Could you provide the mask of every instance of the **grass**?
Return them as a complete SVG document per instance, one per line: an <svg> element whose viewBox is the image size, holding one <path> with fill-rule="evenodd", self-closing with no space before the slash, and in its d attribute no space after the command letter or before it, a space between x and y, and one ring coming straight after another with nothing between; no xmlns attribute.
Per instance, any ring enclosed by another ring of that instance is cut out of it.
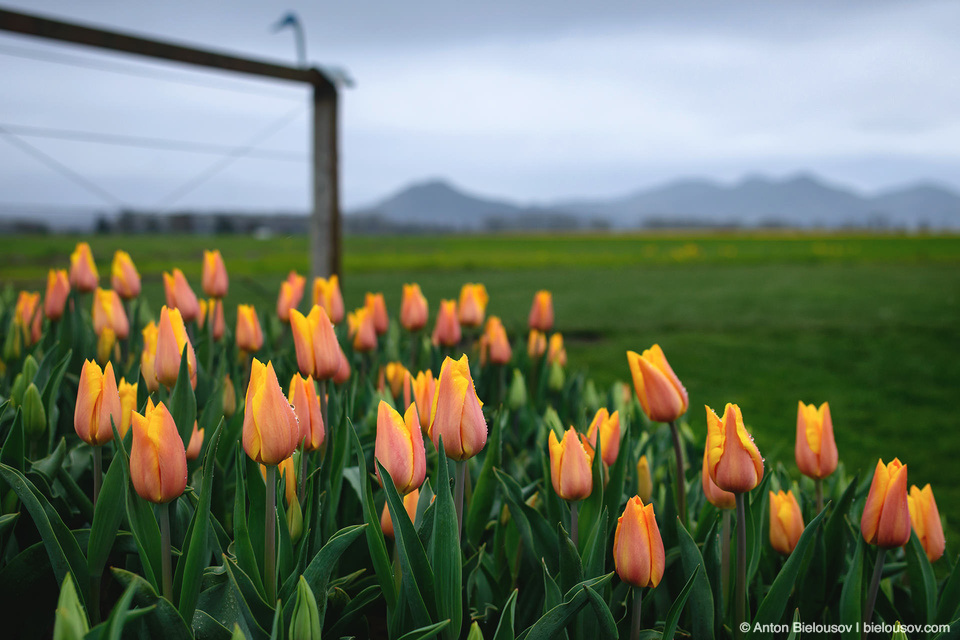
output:
<svg viewBox="0 0 960 640"><path fill-rule="evenodd" d="M659 234L644 235L355 237L345 240L344 291L348 309L359 305L366 290L383 291L392 314L398 310L402 282L419 281L434 311L440 298L455 297L464 281L484 282L491 294L489 312L500 315L514 337L523 331L533 291L544 287L553 290L558 328L565 334L571 367L586 368L599 385L630 378L624 352L659 342L691 395L690 425L697 434L705 433L704 403L721 412L726 402L738 402L765 458L792 466L797 401L830 402L841 456L849 468L868 475L880 456L886 461L896 456L909 465L911 483L932 483L943 515L952 521L960 505L960 436L954 407L960 384L960 236L825 235L785 233ZM129 250L144 277L146 295L158 306L162 300L159 272L179 265L199 290L200 250L217 246L223 251L231 277L230 303L251 302L272 313L279 283L290 269L307 272L306 239L282 237L265 242L243 237L102 237L90 239L104 275L114 249ZM47 268L64 265L77 237L24 238L0 237L0 283L42 290Z"/></svg>

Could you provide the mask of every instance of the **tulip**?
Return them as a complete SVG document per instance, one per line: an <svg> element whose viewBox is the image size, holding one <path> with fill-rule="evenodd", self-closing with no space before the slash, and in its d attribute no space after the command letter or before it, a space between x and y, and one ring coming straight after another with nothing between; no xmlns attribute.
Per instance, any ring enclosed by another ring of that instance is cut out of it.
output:
<svg viewBox="0 0 960 640"><path fill-rule="evenodd" d="M430 426L430 438L438 448L441 435L447 457L460 462L476 455L486 444L487 430L482 411L482 404L478 398L470 372L467 355L463 355L458 361L447 357L443 362L432 402Z"/></svg>
<svg viewBox="0 0 960 640"><path fill-rule="evenodd" d="M293 334L299 370L303 376L314 376L321 381L332 378L339 369L341 363L339 354L340 348L333 326L323 308L315 305L309 315L305 317L296 309L291 310L290 315L291 330Z"/></svg>
<svg viewBox="0 0 960 640"><path fill-rule="evenodd" d="M551 335L547 352L547 362L550 364L556 364L561 367L566 366L567 360L567 355L564 346L562 334L555 333Z"/></svg>
<svg viewBox="0 0 960 640"><path fill-rule="evenodd" d="M648 461L646 455L642 455L637 463L636 467L638 482L638 495L643 503L649 503L652 497L653 489L653 483Z"/></svg>
<svg viewBox="0 0 960 640"><path fill-rule="evenodd" d="M332 323L338 324L344 319L344 305L337 275L331 275L329 279L320 278L316 278L313 285L313 304L323 307Z"/></svg>
<svg viewBox="0 0 960 640"><path fill-rule="evenodd" d="M40 308L40 292L32 292L20 291L15 308L15 323L20 330L25 346L29 346L40 340L42 315Z"/></svg>
<svg viewBox="0 0 960 640"><path fill-rule="evenodd" d="M945 548L945 539L941 520L931 487L928 483L922 490L915 485L911 487L908 497L908 505L912 527L930 562L935 562L943 555Z"/></svg>
<svg viewBox="0 0 960 640"><path fill-rule="evenodd" d="M322 418L320 402L312 376L305 378L295 373L291 379L287 398L298 420L302 437L303 446L305 451L314 451L320 449L324 443L325 437L325 425Z"/></svg>
<svg viewBox="0 0 960 640"><path fill-rule="evenodd" d="M58 320L62 317L70 291L70 286L66 270L55 270L51 269L48 273L47 287L45 297L45 315L52 321Z"/></svg>
<svg viewBox="0 0 960 640"><path fill-rule="evenodd" d="M333 383L340 385L346 382L349 378L351 374L351 367L342 349L338 346L340 364L338 368L337 372L333 378Z"/></svg>
<svg viewBox="0 0 960 640"><path fill-rule="evenodd" d="M378 407L375 457L391 476L399 494L405 495L419 488L425 479L426 469L424 441L418 424L417 409L415 405L408 407L403 417L385 401L381 400ZM377 470L377 476L382 484L383 480Z"/></svg>
<svg viewBox="0 0 960 640"><path fill-rule="evenodd" d="M621 580L637 588L649 587L654 588L659 584L663 576L665 565L665 555L662 541L652 504L644 505L638 495L628 500L623 513L618 519L614 542L613 551L616 571Z"/></svg>
<svg viewBox="0 0 960 640"><path fill-rule="evenodd" d="M159 383L156 376L155 360L156 360L158 336L158 328L155 322L151 321L146 325L142 331L143 341L143 349L141 355L141 374L146 382L148 391L152 393L159 389Z"/></svg>
<svg viewBox="0 0 960 640"><path fill-rule="evenodd" d="M121 410L121 420L118 429L121 439L124 439L130 427L132 419L132 414L137 410L137 401L138 383L130 384L126 382L125 378L121 378L118 388Z"/></svg>
<svg viewBox="0 0 960 640"><path fill-rule="evenodd" d="M389 362L384 368L385 376L390 388L391 393L394 398L399 398L403 389L403 385L407 371L402 362Z"/></svg>
<svg viewBox="0 0 960 640"><path fill-rule="evenodd" d="M187 448L186 449L186 460L194 460L199 457L204 438L204 429L198 429L198 423L195 421Z"/></svg>
<svg viewBox="0 0 960 640"><path fill-rule="evenodd" d="M128 300L135 298L140 295L141 289L141 278L129 254L125 251L117 250L114 255L113 261L111 267L111 282L113 288L121 298Z"/></svg>
<svg viewBox="0 0 960 640"><path fill-rule="evenodd" d="M448 347L456 346L461 340L461 330L460 323L457 316L457 303L453 300L442 300L440 305L432 338L433 344Z"/></svg>
<svg viewBox="0 0 960 640"><path fill-rule="evenodd" d="M382 293L372 293L368 292L365 297L365 306L371 311L374 327L377 335L381 335L385 333L389 326L389 319L383 295Z"/></svg>
<svg viewBox="0 0 960 640"><path fill-rule="evenodd" d="M562 499L574 502L586 498L592 493L593 487L592 465L593 459L593 450L584 447L575 430L571 426L565 433L562 440L558 440L555 431L551 430L549 438L549 447L551 478L554 490Z"/></svg>
<svg viewBox="0 0 960 640"><path fill-rule="evenodd" d="M880 459L877 466L865 504L861 521L861 530L865 541L885 549L900 547L909 542L911 522L907 496L907 467L896 458L886 466Z"/></svg>
<svg viewBox="0 0 960 640"><path fill-rule="evenodd" d="M281 391L272 363L263 364L255 358L252 362L249 385L246 393L242 440L244 449L249 457L259 463L270 466L279 464L283 460L291 456L301 439L300 427L293 409Z"/></svg>
<svg viewBox="0 0 960 640"><path fill-rule="evenodd" d="M362 307L348 315L348 334L353 340L353 347L355 351L362 352L369 352L375 350L377 346L377 336L372 309L369 307Z"/></svg>
<svg viewBox="0 0 960 640"><path fill-rule="evenodd" d="M798 405L795 457L799 470L808 477L819 480L832 474L838 465L838 454L834 438L831 415L828 403L824 402L818 409L813 405L806 405L801 401Z"/></svg>
<svg viewBox="0 0 960 640"><path fill-rule="evenodd" d="M413 524L416 525L416 513L419 500L420 492L418 488L403 496L403 502L404 508ZM389 511L388 504L385 503L383 509L380 522L384 537L393 538L395 534L391 516Z"/></svg>
<svg viewBox="0 0 960 640"><path fill-rule="evenodd" d="M543 356L547 348L547 340L545 334L536 330L531 330L528 337L528 346L527 351L530 358L534 360Z"/></svg>
<svg viewBox="0 0 960 640"><path fill-rule="evenodd" d="M535 294L530 312L528 318L528 325L530 329L546 333L552 329L554 321L554 314L551 291L541 290Z"/></svg>
<svg viewBox="0 0 960 640"><path fill-rule="evenodd" d="M791 490L786 492L781 491L776 493L769 491L770 513L770 520L769 529L771 546L778 552L784 555L789 555L794 549L804 529L804 525L800 508Z"/></svg>
<svg viewBox="0 0 960 640"><path fill-rule="evenodd" d="M277 469L284 483L284 495L288 505L291 505L297 501L296 488L296 476L295 467L292 456L280 462Z"/></svg>
<svg viewBox="0 0 960 640"><path fill-rule="evenodd" d="M238 348L244 352L253 353L257 352L263 345L263 336L258 317L256 313L255 308L251 305L239 305L237 311L236 339Z"/></svg>
<svg viewBox="0 0 960 640"><path fill-rule="evenodd" d="M119 358L119 352L116 333L108 327L103 329L98 337L96 350L97 356L97 360L101 365L105 365L111 358Z"/></svg>
<svg viewBox="0 0 960 640"><path fill-rule="evenodd" d="M212 298L208 301L203 299L199 300L200 306L200 314L198 318L198 326L202 331L207 321L212 322L212 338L217 341L221 339L225 332L225 322L223 308L223 300Z"/></svg>
<svg viewBox="0 0 960 640"><path fill-rule="evenodd" d="M105 443L113 438L113 425L122 426L122 407L112 364L108 362L103 369L94 361L89 360L84 362L80 377L74 416L74 425L77 435L85 442L96 447Z"/></svg>
<svg viewBox="0 0 960 640"><path fill-rule="evenodd" d="M420 288L419 284L414 283L412 284L404 284L400 312L400 322L404 329L411 332L415 332L420 330L426 325L428 317L428 303Z"/></svg>
<svg viewBox="0 0 960 640"><path fill-rule="evenodd" d="M132 418L133 438L130 455L131 480L138 495L145 500L158 504L168 503L180 496L186 487L187 479L186 453L175 423L165 404L161 402L144 415L134 412Z"/></svg>
<svg viewBox="0 0 960 640"><path fill-rule="evenodd" d="M429 370L419 372L411 382L414 403L418 409L418 417L421 428L425 434L429 434L430 430L430 409L433 404L433 399L436 388L436 381L433 376L432 372Z"/></svg>
<svg viewBox="0 0 960 640"><path fill-rule="evenodd" d="M289 324L291 311L297 309L303 297L305 285L305 278L292 270L285 281L281 285L277 303L277 314L281 321Z"/></svg>
<svg viewBox="0 0 960 640"><path fill-rule="evenodd" d="M180 269L174 268L172 275L164 271L163 276L166 301L169 308L179 310L185 323L196 320L200 312L198 299Z"/></svg>
<svg viewBox="0 0 960 640"><path fill-rule="evenodd" d="M70 256L70 267L69 284L74 288L81 292L91 292L98 286L99 280L99 275L89 244L85 242L81 242L76 245L75 251Z"/></svg>
<svg viewBox="0 0 960 640"><path fill-rule="evenodd" d="M180 311L163 306L161 310L159 324L157 330L155 365L155 377L158 382L171 389L176 382L181 364L181 357L185 347L187 355L187 366L192 388L196 388L197 370L196 356L188 337Z"/></svg>
<svg viewBox="0 0 960 640"><path fill-rule="evenodd" d="M222 401L224 418L230 419L235 414L236 408L236 393L234 385L229 375L224 378L223 394Z"/></svg>
<svg viewBox="0 0 960 640"><path fill-rule="evenodd" d="M704 452L702 474L702 485L705 496L709 502L719 509L734 509L736 502L736 496L732 493L719 488L710 476L709 469L709 449L705 448Z"/></svg>
<svg viewBox="0 0 960 640"><path fill-rule="evenodd" d="M205 250L203 254L202 283L202 288L206 295L212 298L221 299L227 295L229 281L225 265L221 254L219 250L209 251Z"/></svg>
<svg viewBox="0 0 960 640"><path fill-rule="evenodd" d="M709 457L707 463L710 476L720 489L737 494L747 493L758 485L763 476L763 460L751 436L745 429L740 409L737 405L728 403L725 408L722 421L711 408L706 407L708 433L706 445Z"/></svg>
<svg viewBox="0 0 960 640"><path fill-rule="evenodd" d="M626 352L637 396L643 410L651 421L668 423L676 420L688 410L688 393L668 363L660 346L656 344L641 354L631 351Z"/></svg>
<svg viewBox="0 0 960 640"><path fill-rule="evenodd" d="M92 314L95 333L99 336L105 328L110 327L119 339L126 339L129 334L129 321L117 291L113 290L105 290L98 287L95 291Z"/></svg>
<svg viewBox="0 0 960 640"><path fill-rule="evenodd" d="M468 283L463 285L460 295L458 308L459 314L459 321L461 325L471 327L479 327L484 321L485 312L489 297L483 284L478 284Z"/></svg>
<svg viewBox="0 0 960 640"><path fill-rule="evenodd" d="M512 349L502 322L497 316L490 316L487 321L484 333L480 340L481 358L481 366L488 361L493 364L502 365L509 363L512 357Z"/></svg>
<svg viewBox="0 0 960 640"><path fill-rule="evenodd" d="M612 466L616 460L619 451L621 434L620 427L619 410L609 414L607 408L600 408L589 426L587 437L592 447L596 448L598 430L601 434L602 459L606 465Z"/></svg>

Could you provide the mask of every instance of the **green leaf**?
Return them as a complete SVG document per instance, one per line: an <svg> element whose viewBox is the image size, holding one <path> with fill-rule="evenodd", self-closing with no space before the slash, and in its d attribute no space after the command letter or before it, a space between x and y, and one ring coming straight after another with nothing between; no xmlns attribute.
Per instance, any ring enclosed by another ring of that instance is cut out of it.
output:
<svg viewBox="0 0 960 640"><path fill-rule="evenodd" d="M507 418L507 412L499 410L492 423L490 438L487 444L484 462L479 478L474 488L465 521L465 533L468 543L474 547L478 545L485 527L490 517L491 510L496 497L497 483L494 469L501 466L502 450L502 434Z"/></svg>
<svg viewBox="0 0 960 640"><path fill-rule="evenodd" d="M107 471L95 509L87 549L87 564L90 575L96 580L102 573L111 550L123 515L123 499L126 480L122 459L122 454L118 452L114 457Z"/></svg>
<svg viewBox="0 0 960 640"><path fill-rule="evenodd" d="M701 565L697 565L692 574L678 596L668 611L665 620L662 635L662 640L673 640L680 615L694 586L696 579L699 575L701 570Z"/></svg>
<svg viewBox="0 0 960 640"><path fill-rule="evenodd" d="M557 535L560 549L559 558L559 584L561 589L568 590L583 580L583 570L580 557L570 537L560 523L557 528Z"/></svg>
<svg viewBox="0 0 960 640"><path fill-rule="evenodd" d="M133 603L140 607L153 607L152 611L144 617L151 637L167 640L192 640L192 635L188 626L171 603L158 595L156 590L142 577L134 573L115 567L110 570L121 586L134 588Z"/></svg>
<svg viewBox="0 0 960 640"><path fill-rule="evenodd" d="M621 449L616 460L609 470L609 480L606 485L604 497L604 504L608 514L616 514L621 513L621 505L623 504L625 480L629 461L625 444L629 442L631 422L625 415L621 413L621 422L623 429L621 436ZM634 495L631 490L630 495Z"/></svg>
<svg viewBox="0 0 960 640"><path fill-rule="evenodd" d="M747 537L747 583L752 585L759 563L762 549L766 543L763 533L763 529L769 497L767 487L773 473L768 471L758 487L744 498L749 501L746 509L747 523L746 531Z"/></svg>
<svg viewBox="0 0 960 640"><path fill-rule="evenodd" d="M535 559L544 561L551 571L556 571L558 567L559 548L555 534L551 526L546 522L541 513L524 502L521 489L514 478L496 468L495 473L503 489L511 517L528 549L534 553Z"/></svg>
<svg viewBox="0 0 960 640"><path fill-rule="evenodd" d="M53 639L58 640L80 640L89 631L89 627L86 614L79 599L72 576L68 573L63 581L55 614Z"/></svg>
<svg viewBox="0 0 960 640"><path fill-rule="evenodd" d="M861 536L857 536L857 545L844 581L839 604L839 619L841 624L849 625L850 630L841 633L841 637L845 640L859 640L861 636L859 628L862 621L863 566L865 543Z"/></svg>
<svg viewBox="0 0 960 640"><path fill-rule="evenodd" d="M604 444L599 429L597 433L596 446L592 466L592 492L579 505L578 541L585 541L595 521L600 517L604 504L604 474L602 454Z"/></svg>
<svg viewBox="0 0 960 640"><path fill-rule="evenodd" d="M51 434L56 432L56 418L57 414L54 410L58 399L62 381L73 354L73 350L69 349L56 365L43 387L41 394L43 404L45 408Z"/></svg>
<svg viewBox="0 0 960 640"><path fill-rule="evenodd" d="M601 575L605 572L605 564L607 557L607 536L609 515L605 506L603 511L592 529L584 547L582 558L584 577L589 578Z"/></svg>
<svg viewBox="0 0 960 640"><path fill-rule="evenodd" d="M112 610L106 622L106 640L121 640L124 627L127 621L128 615L137 586L131 583L125 590L123 594Z"/></svg>
<svg viewBox="0 0 960 640"><path fill-rule="evenodd" d="M493 640L515 640L514 623L515 625L515 615L518 590L514 589L504 606Z"/></svg>
<svg viewBox="0 0 960 640"><path fill-rule="evenodd" d="M145 577L156 592L160 590L161 562L161 544L159 527L152 506L137 495L130 480L129 461L127 446L132 440L132 429L128 431L126 438L121 441L115 424L114 426L115 442L119 443L116 456L120 458L123 469L123 474L128 480L125 484L127 519L136 542Z"/></svg>
<svg viewBox="0 0 960 640"><path fill-rule="evenodd" d="M567 594L563 603L549 610L520 637L526 640L556 640L555 636L561 631L574 619L577 613L591 600L587 590L595 589L612 577L612 573L598 580L588 580L578 585Z"/></svg>
<svg viewBox="0 0 960 640"><path fill-rule="evenodd" d="M450 621L448 619L440 622L423 627L407 633L401 636L398 640L426 640L435 637L449 625Z"/></svg>
<svg viewBox="0 0 960 640"><path fill-rule="evenodd" d="M915 612L919 619L925 621L930 621L934 619L936 608L937 587L932 566L915 532L911 529L910 539L904 549L908 567L908 575L910 583L910 590Z"/></svg>
<svg viewBox="0 0 960 640"><path fill-rule="evenodd" d="M606 603L603 599L597 592L587 586L585 589L590 604L595 615L597 624L591 628L591 632L598 635L601 638L605 638L611 640L616 640L618 636L615 620Z"/></svg>
<svg viewBox="0 0 960 640"><path fill-rule="evenodd" d="M946 624L953 620L960 605L960 562L957 562L954 566L949 578L946 582L941 595L936 617L936 623L941 624Z"/></svg>
<svg viewBox="0 0 960 640"><path fill-rule="evenodd" d="M347 628L356 619L363 615L364 609L376 601L381 594L379 585L371 585L363 590L350 600L350 601L339 614L336 622L328 629L327 636L331 638L338 638L346 635Z"/></svg>
<svg viewBox="0 0 960 640"><path fill-rule="evenodd" d="M5 440L2 449L0 449L0 463L7 465L22 473L25 469L25 441L23 425L22 413L19 407L17 407L12 427Z"/></svg>
<svg viewBox="0 0 960 640"><path fill-rule="evenodd" d="M840 498L834 505L824 526L824 536L826 576L825 583L829 585L835 584L844 566L844 558L847 548L849 536L849 528L847 516L856 495L858 479L856 475L845 489Z"/></svg>
<svg viewBox="0 0 960 640"><path fill-rule="evenodd" d="M692 598L690 622L692 635L697 638L713 639L715 627L714 622L715 610L713 594L707 575L706 567L701 553L695 542L678 517L676 529L679 541L681 565L684 575L693 581L692 590L688 597Z"/></svg>
<svg viewBox="0 0 960 640"><path fill-rule="evenodd" d="M246 512L246 503L244 495L240 492L246 485L244 470L246 466L244 453L242 447L237 447L236 452L235 477L236 481L235 485L237 494L234 500L234 552L239 566L250 578L262 598L266 599L266 592L260 575L260 571L256 556L251 541Z"/></svg>
<svg viewBox="0 0 960 640"><path fill-rule="evenodd" d="M39 460L35 461L32 465L31 470L40 474L51 484L56 480L59 469L63 466L63 462L66 456L66 443L64 438L61 438L54 451L47 456Z"/></svg>
<svg viewBox="0 0 960 640"><path fill-rule="evenodd" d="M190 379L187 354L190 345L185 343L181 356L181 362L177 380L170 394L168 408L173 418L185 447L188 447L192 432L194 423L197 417L197 403Z"/></svg>
<svg viewBox="0 0 960 640"><path fill-rule="evenodd" d="M435 578L436 619L450 619L450 625L444 630L442 635L447 638L458 638L461 630L463 589L462 578L462 564L456 507L451 493L447 459L441 437L439 445L437 482L433 534L430 540L432 564ZM455 465L467 465L466 461L457 461ZM405 510L400 502L401 512ZM391 499L391 507L396 506ZM383 468L380 466L382 478Z"/></svg>
<svg viewBox="0 0 960 640"><path fill-rule="evenodd" d="M262 598L247 575L228 556L224 556L225 561L224 565L231 583L242 604L241 610L244 614L248 622L261 630L266 634L265 629L271 628L275 617L275 609Z"/></svg>

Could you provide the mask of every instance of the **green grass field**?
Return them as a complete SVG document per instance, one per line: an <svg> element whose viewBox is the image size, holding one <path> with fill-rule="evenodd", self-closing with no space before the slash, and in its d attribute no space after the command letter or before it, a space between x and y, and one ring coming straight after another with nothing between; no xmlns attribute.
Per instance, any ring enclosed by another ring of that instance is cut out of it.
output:
<svg viewBox="0 0 960 640"><path fill-rule="evenodd" d="M500 315L513 336L524 330L532 293L542 287L553 290L558 329L565 333L571 368L585 368L599 384L630 379L624 352L659 342L691 395L690 425L697 434L705 433L704 403L722 412L724 402L738 402L765 458L792 466L797 401L830 402L841 456L848 467L868 474L878 459L898 457L909 465L911 483L932 483L942 512L955 531L960 498L960 427L955 408L960 382L960 236L894 236L737 233L561 236L530 235L450 237L356 237L345 240L344 291L348 309L361 304L365 290L384 291L391 314L398 310L402 282L419 281L434 311L441 297L455 297L463 281L485 282L491 296L489 313ZM102 274L107 274L114 249L127 249L144 275L145 293L157 308L162 300L160 271L180 265L198 291L202 248L221 248L231 277L230 306L247 301L272 314L279 283L290 269L307 272L306 239L282 238L264 241L238 237L90 237ZM65 267L76 237L0 237L0 284L42 290L50 266Z"/></svg>

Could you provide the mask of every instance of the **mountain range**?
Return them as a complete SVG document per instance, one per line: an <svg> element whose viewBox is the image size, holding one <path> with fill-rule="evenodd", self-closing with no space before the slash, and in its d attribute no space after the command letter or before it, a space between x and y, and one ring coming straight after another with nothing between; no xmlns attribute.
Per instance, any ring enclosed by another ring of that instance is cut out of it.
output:
<svg viewBox="0 0 960 640"><path fill-rule="evenodd" d="M465 231L552 228L729 227L863 228L960 230L960 193L934 183L919 183L866 195L811 174L800 174L781 179L752 175L730 185L704 179L684 179L606 199L571 199L533 205L522 204L499 198L469 193L445 180L435 179L415 183L369 206L346 213L348 225L354 227L372 224L392 229Z"/></svg>

